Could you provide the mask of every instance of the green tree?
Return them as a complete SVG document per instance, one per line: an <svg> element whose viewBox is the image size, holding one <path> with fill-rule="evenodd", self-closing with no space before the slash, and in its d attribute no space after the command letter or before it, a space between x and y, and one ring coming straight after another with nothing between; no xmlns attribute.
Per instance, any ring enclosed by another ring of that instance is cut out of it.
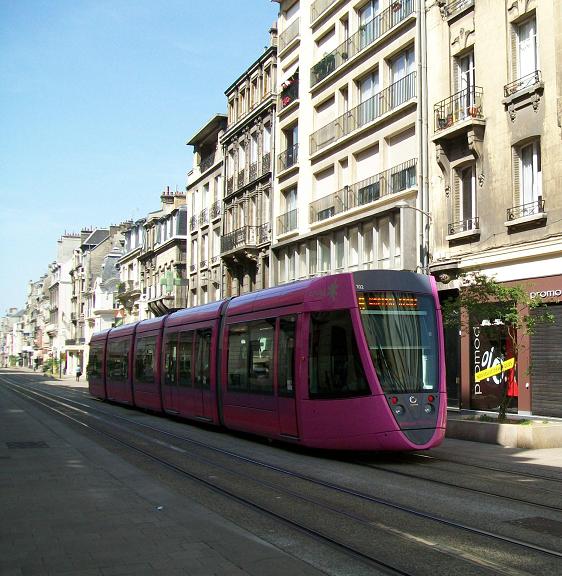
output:
<svg viewBox="0 0 562 576"><path fill-rule="evenodd" d="M550 314L546 305L538 297L531 297L524 285L516 284L508 286L497 282L494 277L487 276L479 272L472 272L459 275L459 288L456 296L445 301L442 305L443 321L445 326L460 326L461 333L469 334L471 319L487 319L504 325L514 353L516 370L518 356L522 349L521 335L532 335L539 323L554 323L554 316ZM508 394L508 386L504 383L502 396L498 413L498 420L504 422L511 398Z"/></svg>

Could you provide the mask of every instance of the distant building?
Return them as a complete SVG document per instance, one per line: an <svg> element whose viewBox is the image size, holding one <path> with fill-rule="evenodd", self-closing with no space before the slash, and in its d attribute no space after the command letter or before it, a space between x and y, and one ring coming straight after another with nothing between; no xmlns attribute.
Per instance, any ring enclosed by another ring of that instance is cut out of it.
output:
<svg viewBox="0 0 562 576"><path fill-rule="evenodd" d="M221 245L223 206L223 150L220 142L227 125L227 116L218 113L210 120L186 143L194 148L193 169L188 173L187 186L187 203L189 215L187 258L188 262L189 292L188 305L192 306L218 300L221 296L222 271L221 260Z"/></svg>
<svg viewBox="0 0 562 576"><path fill-rule="evenodd" d="M225 166L225 177L223 207L223 236L221 242L221 255L224 269L223 288L222 292L224 297L234 296L269 286L270 254L272 213L271 209L273 178L273 143L275 127L277 72L277 38L276 29L272 27L270 45L265 51L225 92L228 104L228 126L221 139Z"/></svg>
<svg viewBox="0 0 562 576"><path fill-rule="evenodd" d="M168 188L161 195L161 209L148 214L143 224L143 241L138 258L140 281L141 300L146 307L148 317L156 317L187 306L186 250L187 230L187 207L185 203L185 192L173 192Z"/></svg>

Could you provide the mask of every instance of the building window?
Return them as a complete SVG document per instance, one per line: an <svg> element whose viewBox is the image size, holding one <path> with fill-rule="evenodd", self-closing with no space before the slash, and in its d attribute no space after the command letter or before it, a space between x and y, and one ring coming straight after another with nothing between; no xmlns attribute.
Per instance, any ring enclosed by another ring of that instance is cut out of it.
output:
<svg viewBox="0 0 562 576"><path fill-rule="evenodd" d="M376 96L380 90L379 85L379 74L377 69L360 81L359 88L360 104L359 121L361 126L376 119L380 115L379 106L379 98Z"/></svg>
<svg viewBox="0 0 562 576"><path fill-rule="evenodd" d="M476 195L475 168L474 163L456 170L454 175L453 214L453 221L449 226L449 234L453 235L457 233L472 230L478 228Z"/></svg>
<svg viewBox="0 0 562 576"><path fill-rule="evenodd" d="M518 209L517 213L513 217L521 217L542 212L542 175L540 141L535 140L524 145L514 147L514 157L513 161L514 179L514 204Z"/></svg>
<svg viewBox="0 0 562 576"><path fill-rule="evenodd" d="M370 0L359 10L360 30L360 49L362 49L370 44L380 36L380 19L375 17L380 13L380 0Z"/></svg>
<svg viewBox="0 0 562 576"><path fill-rule="evenodd" d="M538 54L537 45L536 18L533 17L518 25L516 29L517 49L516 61L517 63L517 71L516 78L522 78L538 70Z"/></svg>

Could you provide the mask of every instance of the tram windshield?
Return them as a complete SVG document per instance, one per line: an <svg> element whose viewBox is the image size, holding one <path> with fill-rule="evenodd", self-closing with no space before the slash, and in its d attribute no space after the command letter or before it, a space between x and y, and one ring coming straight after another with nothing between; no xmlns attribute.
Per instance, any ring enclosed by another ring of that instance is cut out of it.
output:
<svg viewBox="0 0 562 576"><path fill-rule="evenodd" d="M372 360L379 380L384 392L388 394L437 391L438 382L437 373L437 329L434 302L430 296L407 293L383 292L358 292L358 302L364 329Z"/></svg>

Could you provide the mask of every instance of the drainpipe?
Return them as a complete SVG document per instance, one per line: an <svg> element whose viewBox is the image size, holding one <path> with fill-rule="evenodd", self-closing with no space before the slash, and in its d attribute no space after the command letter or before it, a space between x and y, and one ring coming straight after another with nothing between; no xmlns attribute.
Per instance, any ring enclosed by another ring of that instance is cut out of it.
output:
<svg viewBox="0 0 562 576"><path fill-rule="evenodd" d="M427 49L426 16L424 4L424 0L418 0L416 10L416 28L417 92L418 103L417 110L417 125L419 164L419 178L420 188L417 199L417 208L422 211L418 213L417 224L420 240L420 255L419 259L422 271L427 274L429 270L429 233L430 219L424 212L429 212L428 152L428 117L427 94Z"/></svg>

